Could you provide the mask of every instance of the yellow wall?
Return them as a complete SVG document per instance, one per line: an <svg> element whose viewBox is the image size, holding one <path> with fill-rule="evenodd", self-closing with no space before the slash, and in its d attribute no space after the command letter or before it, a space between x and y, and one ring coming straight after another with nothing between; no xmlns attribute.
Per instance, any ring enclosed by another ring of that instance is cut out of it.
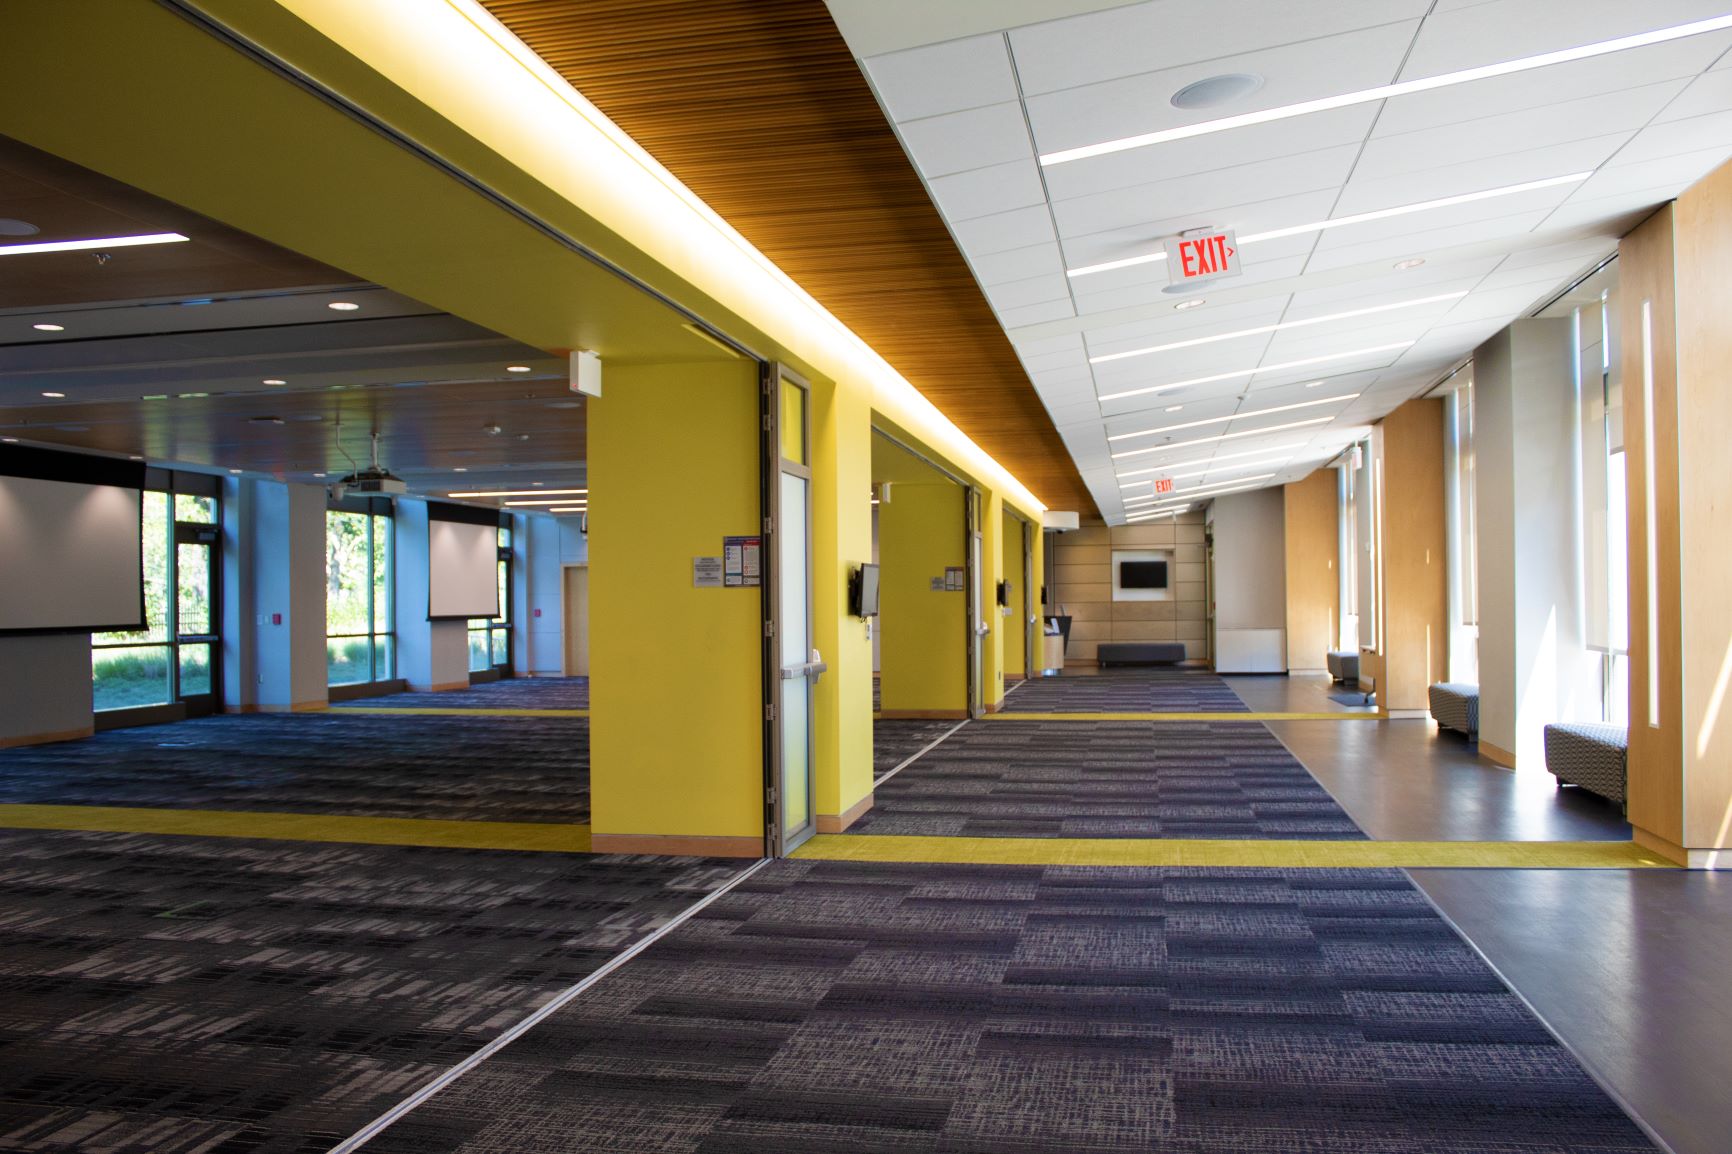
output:
<svg viewBox="0 0 1732 1154"><path fill-rule="evenodd" d="M743 360L719 366L610 367L604 397L589 401L590 540L590 649L592 670L591 773L594 835L676 835L761 840L763 831L763 767L759 668L761 604L758 588L693 588L692 558L721 555L724 535L753 535L759 522L759 438L755 366Z"/></svg>
<svg viewBox="0 0 1732 1154"><path fill-rule="evenodd" d="M983 681L982 705L989 711L995 710L1004 697L1004 643L1005 624L996 604L996 585L1003 576L1003 501L996 493L983 493L980 500L982 544L981 559L981 595L980 616L989 631L981 638Z"/></svg>
<svg viewBox="0 0 1732 1154"><path fill-rule="evenodd" d="M943 575L947 567L965 566L964 489L947 481L930 484L897 483L892 487L892 502L879 506L879 536L881 571L881 683L883 713L893 715L966 716L966 659L967 604L965 591L932 592L930 580Z"/></svg>
<svg viewBox="0 0 1732 1154"><path fill-rule="evenodd" d="M1010 582L1008 614L996 604L994 593L989 590L989 614L1002 638L1002 657L1005 682L1023 679L1027 670L1027 619L1031 612L1031 592L1027 589L1023 561L1024 523L1006 514L1002 516L1000 579Z"/></svg>

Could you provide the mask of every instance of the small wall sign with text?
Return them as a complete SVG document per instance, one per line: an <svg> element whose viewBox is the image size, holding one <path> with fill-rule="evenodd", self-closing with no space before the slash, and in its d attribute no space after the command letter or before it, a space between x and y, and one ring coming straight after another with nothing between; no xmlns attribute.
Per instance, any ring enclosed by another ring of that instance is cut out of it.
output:
<svg viewBox="0 0 1732 1154"><path fill-rule="evenodd" d="M724 576L723 583L726 587L756 587L761 585L761 536L726 536L724 540L723 563Z"/></svg>
<svg viewBox="0 0 1732 1154"><path fill-rule="evenodd" d="M719 556L712 557L693 557L693 588L720 588L724 586L724 575L723 558Z"/></svg>

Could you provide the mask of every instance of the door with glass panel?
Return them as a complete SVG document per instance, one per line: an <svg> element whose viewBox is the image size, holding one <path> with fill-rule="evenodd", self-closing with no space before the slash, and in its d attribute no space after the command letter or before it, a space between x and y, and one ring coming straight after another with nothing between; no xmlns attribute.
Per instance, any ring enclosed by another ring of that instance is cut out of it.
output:
<svg viewBox="0 0 1732 1154"><path fill-rule="evenodd" d="M216 711L217 664L220 656L219 621L217 598L220 548L216 524L181 519L187 515L202 515L206 501L214 507L214 498L176 494L176 522L174 526L174 567L177 695L190 716L206 716Z"/></svg>
<svg viewBox="0 0 1732 1154"><path fill-rule="evenodd" d="M984 716L985 689L983 652L990 627L985 618L984 597L983 543L980 524L981 503L979 490L970 487L965 494L966 530L968 541L968 699L970 716L977 718Z"/></svg>
<svg viewBox="0 0 1732 1154"><path fill-rule="evenodd" d="M764 441L763 492L766 530L762 545L765 630L767 789L767 852L772 856L785 856L815 833L812 741L816 683L827 667L812 643L812 599L810 389L805 381L778 364L765 364L762 393Z"/></svg>

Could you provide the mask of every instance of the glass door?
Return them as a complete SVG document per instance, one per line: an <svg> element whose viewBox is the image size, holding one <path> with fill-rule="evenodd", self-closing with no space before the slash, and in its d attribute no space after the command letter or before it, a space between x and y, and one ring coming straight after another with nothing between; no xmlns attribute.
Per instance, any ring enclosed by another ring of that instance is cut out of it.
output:
<svg viewBox="0 0 1732 1154"><path fill-rule="evenodd" d="M990 627L985 618L984 597L983 545L980 524L980 492L970 486L965 495L966 529L968 537L968 623L969 715L976 718L984 716L985 697L983 652Z"/></svg>
<svg viewBox="0 0 1732 1154"><path fill-rule="evenodd" d="M218 529L212 524L177 521L174 527L174 545L177 698L186 705L188 716L206 716L216 711L216 685L219 654L217 591ZM177 494L177 506L183 495Z"/></svg>
<svg viewBox="0 0 1732 1154"><path fill-rule="evenodd" d="M1040 624L1040 608L1034 583L1034 553L1033 546L1035 530L1031 523L1021 522L1023 553L1023 608L1025 639L1024 651L1025 657L1024 677L1031 678L1037 676L1039 668L1038 647L1042 631Z"/></svg>
<svg viewBox="0 0 1732 1154"><path fill-rule="evenodd" d="M805 381L778 365L765 365L763 398L765 445L764 484L766 538L760 555L768 561L764 587L766 652L767 850L770 856L785 856L815 833L812 741L816 683L827 667L812 644L811 470L810 465L810 391Z"/></svg>

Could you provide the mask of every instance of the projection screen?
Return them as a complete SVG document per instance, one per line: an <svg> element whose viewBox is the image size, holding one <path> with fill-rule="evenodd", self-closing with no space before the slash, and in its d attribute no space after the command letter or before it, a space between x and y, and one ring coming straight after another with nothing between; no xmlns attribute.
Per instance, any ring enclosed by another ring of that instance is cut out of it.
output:
<svg viewBox="0 0 1732 1154"><path fill-rule="evenodd" d="M139 488L0 475L0 631L116 631L144 628L141 528L142 495Z"/></svg>
<svg viewBox="0 0 1732 1154"><path fill-rule="evenodd" d="M498 615L498 523L478 524L429 519L429 617L433 619L466 618L490 618Z"/></svg>

